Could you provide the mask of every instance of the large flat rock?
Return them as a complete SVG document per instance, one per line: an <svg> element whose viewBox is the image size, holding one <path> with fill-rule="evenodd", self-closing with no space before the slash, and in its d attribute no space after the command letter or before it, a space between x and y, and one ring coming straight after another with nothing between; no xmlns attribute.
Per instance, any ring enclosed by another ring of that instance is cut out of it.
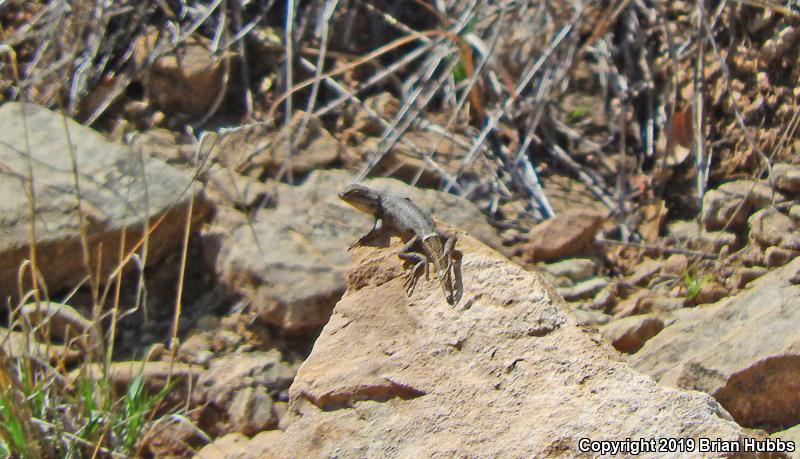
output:
<svg viewBox="0 0 800 459"><path fill-rule="evenodd" d="M224 240L218 263L222 278L234 289L248 299L264 322L290 332L302 332L317 329L326 323L335 304L346 289L346 272L352 255L346 249L372 227L373 220L337 198L337 192L352 182L352 176L343 170L314 171L301 186L278 186L276 193L277 206L259 211L252 225L243 225ZM408 196L436 218L465 229L495 247L501 244L496 232L488 224L477 207L465 199L438 191L418 189L392 179L371 179L364 182L369 186L401 196Z"/></svg>
<svg viewBox="0 0 800 459"><path fill-rule="evenodd" d="M128 250L144 236L146 226L161 220L148 239L148 262L155 262L167 251L181 244L190 198L195 197L193 219L197 221L207 214L208 205L190 176L159 161L141 157L125 146L108 141L101 134L59 114L35 105L23 105L16 103L5 103L0 108L0 240L0 296L13 295L18 292L18 271L29 255L31 242L30 219L32 204L26 191L31 174L34 183L35 235L37 246L37 267L42 274L50 293L73 286L88 275L81 244L79 209L85 218L93 275L99 272L103 277L117 267L123 232ZM71 158L72 153L76 159L77 185Z"/></svg>
<svg viewBox="0 0 800 459"><path fill-rule="evenodd" d="M800 286L791 280L800 269L800 258L748 284L748 289L715 304L677 311L672 318L672 323L645 344L643 348L631 357L631 364L665 384L704 391L714 396L741 425L779 430L800 423Z"/></svg>
<svg viewBox="0 0 800 459"><path fill-rule="evenodd" d="M673 437L736 440L745 434L708 394L665 387L624 364L596 332L580 329L564 311L564 302L534 273L529 273L463 232L458 232L464 294L457 306L448 305L436 281L422 278L410 298L403 289L403 266L397 255L401 245L396 237L388 247L363 247L356 250L347 290L298 373L290 390L288 427L279 442L268 451L276 457L584 457L597 455L579 451L579 439L608 440ZM686 454L645 454L641 457L680 457Z"/></svg>

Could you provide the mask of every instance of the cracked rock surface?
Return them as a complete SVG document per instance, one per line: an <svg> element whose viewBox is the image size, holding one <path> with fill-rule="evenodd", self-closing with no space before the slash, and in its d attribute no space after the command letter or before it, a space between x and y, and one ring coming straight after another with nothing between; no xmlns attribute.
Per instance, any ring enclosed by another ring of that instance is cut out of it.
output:
<svg viewBox="0 0 800 459"><path fill-rule="evenodd" d="M410 298L403 292L403 265L396 255L401 246L398 238L376 242L377 246L356 249L346 292L290 387L289 411L285 420L288 428L269 450L273 457L416 457L436 451L444 456L495 457L519 457L535 455L576 455L579 438L705 437L735 440L744 433L709 395L663 387L617 360L615 354L596 332L581 329L563 310L563 301L534 273L525 271L465 233L456 231L464 291L461 301L453 308L446 303L435 279L421 279Z"/></svg>

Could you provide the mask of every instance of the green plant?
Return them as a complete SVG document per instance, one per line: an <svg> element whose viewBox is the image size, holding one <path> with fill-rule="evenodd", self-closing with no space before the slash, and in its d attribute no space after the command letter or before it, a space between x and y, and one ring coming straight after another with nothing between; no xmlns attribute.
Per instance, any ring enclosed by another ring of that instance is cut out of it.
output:
<svg viewBox="0 0 800 459"><path fill-rule="evenodd" d="M686 289L688 298L693 299L697 297L702 289L703 286L711 280L711 275L707 274L701 276L693 269L687 269L683 275L684 286Z"/></svg>
<svg viewBox="0 0 800 459"><path fill-rule="evenodd" d="M592 107L588 104L580 104L573 108L568 114L566 120L568 124L573 124L578 122L585 118Z"/></svg>
<svg viewBox="0 0 800 459"><path fill-rule="evenodd" d="M94 451L127 455L134 454L140 436L150 420L151 411L175 388L175 381L153 394L145 391L145 381L141 372L132 380L124 394L115 399L107 380L102 379L95 381L87 377L77 379L73 391L66 385L57 384L55 380L42 378L35 372L28 373L23 366L17 366L22 373L19 378L11 378L12 384L0 394L0 458L13 457L28 458L51 457L78 458L92 456Z"/></svg>
<svg viewBox="0 0 800 459"><path fill-rule="evenodd" d="M452 73L455 83L457 84L467 79L467 75L465 67L461 58L459 58L458 62L454 65L452 69Z"/></svg>
<svg viewBox="0 0 800 459"><path fill-rule="evenodd" d="M143 373L140 372L131 383L122 401L122 409L115 413L113 429L117 437L121 439L120 445L122 452L128 453L132 451L152 409L174 388L175 382L170 383L154 395L148 396L144 389Z"/></svg>

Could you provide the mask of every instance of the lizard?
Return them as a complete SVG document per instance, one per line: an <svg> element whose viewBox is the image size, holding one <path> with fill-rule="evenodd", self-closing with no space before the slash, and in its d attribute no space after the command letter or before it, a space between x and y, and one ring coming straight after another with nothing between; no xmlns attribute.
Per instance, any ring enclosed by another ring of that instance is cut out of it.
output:
<svg viewBox="0 0 800 459"><path fill-rule="evenodd" d="M360 211L375 217L375 222L372 229L350 246L349 250L362 245L376 234L385 228L400 236L406 243L398 255L400 259L413 263L413 267L408 273L404 285L409 296L413 291L422 268L429 279L429 259L434 268L448 304L453 305L457 302L457 294L451 273L453 266L453 252L457 239L455 235L449 235L438 230L432 218L408 198L397 197L357 184L351 184L338 193L338 197ZM424 252L415 251L414 246L419 242Z"/></svg>

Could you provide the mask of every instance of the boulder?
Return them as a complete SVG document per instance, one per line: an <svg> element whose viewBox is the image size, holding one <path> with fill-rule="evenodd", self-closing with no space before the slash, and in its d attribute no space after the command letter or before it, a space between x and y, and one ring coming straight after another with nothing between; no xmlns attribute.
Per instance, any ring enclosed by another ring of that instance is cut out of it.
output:
<svg viewBox="0 0 800 459"><path fill-rule="evenodd" d="M663 261L663 265L661 271L662 275L678 277L683 277L689 270L689 258L683 254L673 254Z"/></svg>
<svg viewBox="0 0 800 459"><path fill-rule="evenodd" d="M196 395L205 406L200 417L213 419L211 427L218 432L239 432L249 435L268 429L277 427L279 419L273 408L273 395L287 390L296 373L297 368L282 361L277 351L230 354L209 361L209 369L203 372L198 381Z"/></svg>
<svg viewBox="0 0 800 459"><path fill-rule="evenodd" d="M155 361L118 361L112 363L106 370L102 364L94 363L75 369L68 374L67 380L74 384L81 378L86 378L93 381L100 381L107 377L109 382L113 385L117 395L124 394L130 385L137 377L141 376L143 385L155 393L164 388L168 381L183 381L187 383L183 387L192 387L203 370L202 366L186 364L179 362Z"/></svg>
<svg viewBox="0 0 800 459"><path fill-rule="evenodd" d="M0 194L3 198L0 202L0 297L18 293L18 275L20 267L29 257L31 241L30 220L31 205L26 190L31 165L35 196L35 235L37 247L37 264L50 294L73 287L90 273L105 279L119 264L120 243L124 240L126 253L134 249L144 236L147 228L151 228L147 244L147 264L154 263L181 243L190 203L194 199L192 221L199 222L207 215L210 207L191 174L179 171L162 162L132 153L128 147L107 141L101 134L42 107L26 104L17 103L5 103L0 110ZM87 268L81 248L81 214L87 234L91 266ZM78 196L71 154L75 156L80 192Z"/></svg>
<svg viewBox="0 0 800 459"><path fill-rule="evenodd" d="M799 255L797 251L783 248L781 247L768 247L764 253L764 264L768 267L779 267L784 265Z"/></svg>
<svg viewBox="0 0 800 459"><path fill-rule="evenodd" d="M665 261L653 259L652 258L648 258L641 261L636 267L633 272L628 278L628 282L633 285L642 286L646 286L649 280L661 271L663 266L665 266Z"/></svg>
<svg viewBox="0 0 800 459"><path fill-rule="evenodd" d="M780 190L787 193L796 193L800 192L800 166L786 163L780 163L774 165L772 168L772 174L771 178L776 187Z"/></svg>
<svg viewBox="0 0 800 459"><path fill-rule="evenodd" d="M553 260L574 255L592 244L595 236L600 229L605 217L603 213L587 208L581 209L571 209L557 215L535 226L529 233L529 243L526 249L530 261L540 261Z"/></svg>
<svg viewBox="0 0 800 459"><path fill-rule="evenodd" d="M703 198L702 220L708 230L724 229L729 223L728 229L734 229L743 225L753 209L763 208L771 203L777 203L785 201L785 197L778 192L774 191L766 181L737 180L721 184L717 189L709 190Z"/></svg>
<svg viewBox="0 0 800 459"><path fill-rule="evenodd" d="M659 333L664 327L664 322L660 317L650 314L631 316L616 320L603 326L600 330L603 334L612 344L618 351L626 353L633 353L640 349L644 344L648 340Z"/></svg>
<svg viewBox="0 0 800 459"><path fill-rule="evenodd" d="M242 459L249 456L247 445L249 439L244 435L238 432L233 432L217 439L212 443L210 443L201 448L194 457L194 459L233 459L231 458Z"/></svg>
<svg viewBox="0 0 800 459"><path fill-rule="evenodd" d="M314 171L300 187L276 186L277 207L261 210L256 216L252 225L244 225L222 241L222 250L217 262L222 278L236 291L250 301L262 321L292 333L303 333L317 329L327 321L333 307L346 289L346 268L350 261L349 246L372 227L372 219L349 206L338 198L337 192L352 181L352 177L345 171ZM364 183L368 186L402 196L407 196L436 218L464 228L496 248L501 246L500 240L476 206L463 198L440 192L414 188L392 179L370 179Z"/></svg>
<svg viewBox="0 0 800 459"><path fill-rule="evenodd" d="M318 116L310 115L300 138L300 129L306 116L305 112L298 112L293 117L289 126L285 126L278 131L265 124L254 124L244 126L224 132L220 139L217 160L230 171L257 179L267 176L275 177L281 170L294 176L305 175L312 171L329 165L341 157L345 147L326 130ZM290 139L293 145L290 150Z"/></svg>
<svg viewBox="0 0 800 459"><path fill-rule="evenodd" d="M211 51L211 44L209 40L199 35L192 35L173 49L159 56L148 67L147 62L168 37L154 28L150 28L147 34L140 37L134 44L133 60L138 66L147 67L142 83L148 97L155 103L158 108L166 112L186 115L196 118L204 116L213 106L220 94L225 92L225 70L224 59L231 59L229 54L217 56Z"/></svg>
<svg viewBox="0 0 800 459"><path fill-rule="evenodd" d="M541 267L543 271L555 277L563 277L575 282L583 281L591 277L598 268L594 260L587 258L570 258L553 263L545 264Z"/></svg>
<svg viewBox="0 0 800 459"><path fill-rule="evenodd" d="M274 443L281 437L282 432L277 430L269 430L261 432L249 439L241 433L234 432L217 439L212 443L207 444L197 452L193 459L262 459L265 457L271 457L267 454Z"/></svg>
<svg viewBox="0 0 800 459"><path fill-rule="evenodd" d="M580 438L615 439L650 437L706 437L735 440L745 434L708 395L663 387L624 364L596 332L580 329L562 308L566 305L535 273L526 271L465 233L457 231L462 256L455 273L463 288L463 298L454 306L448 305L435 279L421 279L409 297L403 287L404 265L395 257L402 244L394 237L387 248L356 248L347 290L301 368L290 390L288 428L270 453L275 457L429 457L513 457L578 456Z"/></svg>
<svg viewBox="0 0 800 459"><path fill-rule="evenodd" d="M724 231L707 231L699 222L692 220L685 221L675 221L667 225L667 236L670 243L678 243L683 244L700 249L709 249L718 252L724 245L733 246L736 242L736 235L730 232Z"/></svg>
<svg viewBox="0 0 800 459"><path fill-rule="evenodd" d="M33 357L42 361L50 362L54 364L60 361L67 363L71 363L79 359L82 354L76 350L72 349L67 346L37 341L35 336L21 332L9 330L0 326L0 352L3 352L7 358L16 359L21 359Z"/></svg>
<svg viewBox="0 0 800 459"><path fill-rule="evenodd" d="M609 286L609 280L602 277L592 277L592 278L579 282L571 287L559 288L558 292L565 300L570 302L585 299L591 298L598 294L600 291Z"/></svg>
<svg viewBox="0 0 800 459"><path fill-rule="evenodd" d="M750 238L757 242L762 247L778 246L785 249L794 250L800 249L800 236L796 235L797 225L791 218L773 207L769 207L755 212L748 220L750 231Z"/></svg>
<svg viewBox="0 0 800 459"><path fill-rule="evenodd" d="M800 423L800 393L797 389L797 383L800 379L800 335L796 326L800 318L800 286L791 284L790 280L800 268L800 260L796 260L787 265L750 282L748 289L711 305L677 311L672 316L674 322L648 341L630 360L631 364L662 383L687 389L701 390L714 396L741 425L777 428Z"/></svg>
<svg viewBox="0 0 800 459"><path fill-rule="evenodd" d="M462 164L462 160L466 155L470 141L462 135L451 132L443 133L430 130L410 130L403 134L402 140L394 144L390 150L384 155L380 159L373 169L373 173L380 176L387 176L429 187L437 187L441 185L447 176L454 174ZM367 137L360 143L358 148L362 162L370 159L378 149L382 148L383 143L379 137ZM467 171L472 173L478 168L473 164ZM428 152L433 152L434 156L428 156Z"/></svg>

